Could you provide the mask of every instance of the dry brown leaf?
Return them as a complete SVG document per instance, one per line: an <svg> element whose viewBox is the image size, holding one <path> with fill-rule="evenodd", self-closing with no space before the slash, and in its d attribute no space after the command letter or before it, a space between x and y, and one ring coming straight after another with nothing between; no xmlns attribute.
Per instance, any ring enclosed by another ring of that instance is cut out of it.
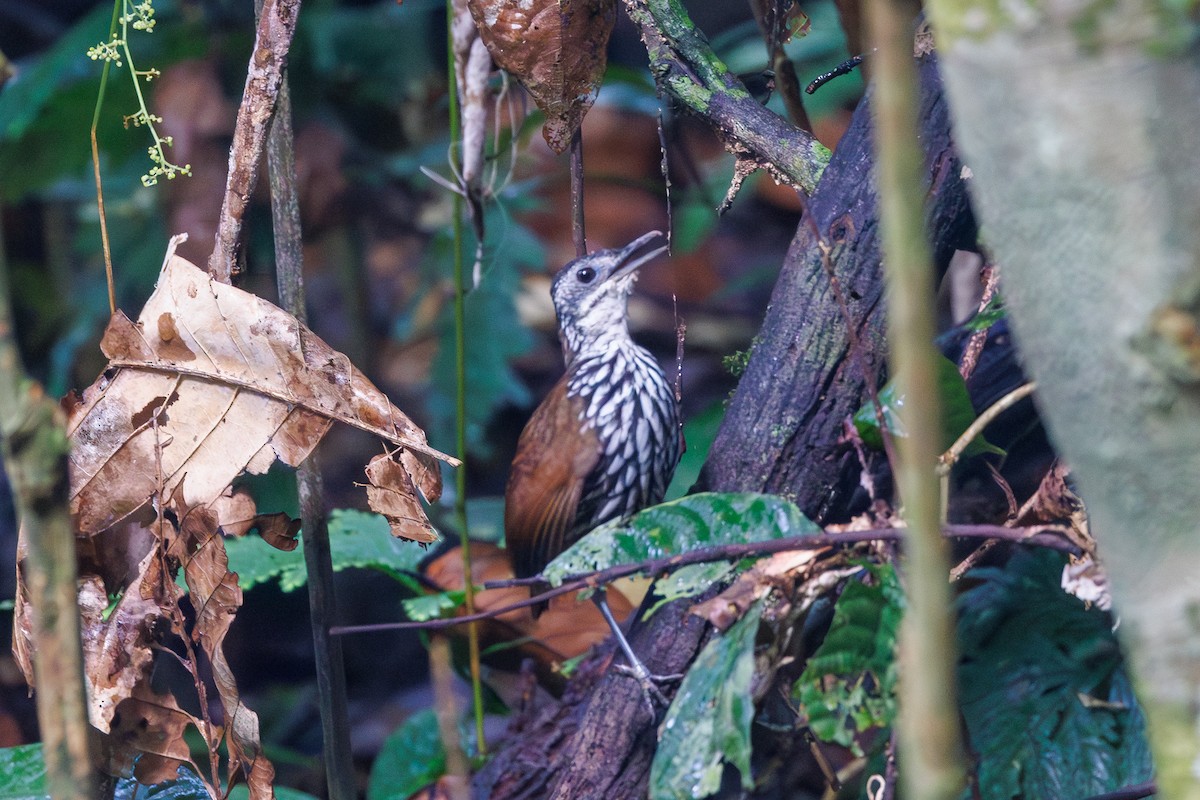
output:
<svg viewBox="0 0 1200 800"><path fill-rule="evenodd" d="M387 518L393 536L427 544L438 541L439 537L429 523L416 497L410 472L385 453L373 458L365 470L368 478L367 493L369 508Z"/></svg>
<svg viewBox="0 0 1200 800"><path fill-rule="evenodd" d="M135 778L148 785L176 778L179 766L188 763L203 780L204 773L196 767L190 756L190 748L184 736L188 726L197 724L197 720L182 709L173 695L156 693L145 683L134 688L132 696L124 699L115 710L111 734L107 742L107 771L111 774L126 774L136 756ZM205 780L211 794L212 785ZM219 738L219 729L213 733Z"/></svg>
<svg viewBox="0 0 1200 800"><path fill-rule="evenodd" d="M548 144L557 153L564 152L599 90L606 66L606 48L616 20L616 0L467 0L483 39L497 64L520 80L547 118L542 131Z"/></svg>
<svg viewBox="0 0 1200 800"><path fill-rule="evenodd" d="M173 508L180 523L180 536L188 553L181 561L195 615L191 636L202 648L211 666L213 678L224 709L227 741L231 762L230 771L240 770L249 785L251 800L264 800L273 796L271 785L274 774L273 766L262 754L258 716L241 701L234 676L223 653L223 641L242 602L242 592L237 583L237 576L228 570L228 562L216 516L208 507L200 506L189 508L181 504Z"/></svg>
<svg viewBox="0 0 1200 800"><path fill-rule="evenodd" d="M751 569L741 574L734 583L720 594L693 607L690 613L708 620L717 630L724 630L741 618L754 603L772 589L791 584L808 574L808 569L824 551L814 550L798 550L778 553L761 560Z"/></svg>
<svg viewBox="0 0 1200 800"><path fill-rule="evenodd" d="M139 579L133 581L111 610L103 582L95 575L86 576L79 582L79 603L89 705L89 717L92 725L104 732L110 732L115 711L122 701L134 694L134 689L147 678L153 658L152 646L157 639L155 628L163 614L159 604L151 593L144 597L142 591L151 563L157 560L157 552L150 552L144 559Z"/></svg>
<svg viewBox="0 0 1200 800"><path fill-rule="evenodd" d="M582 654L611 636L611 630L594 604L588 600L577 600L577 592L554 597L545 612L534 620L528 606L479 623L481 646L487 649L503 643L521 642L516 651L519 657L499 666L516 670L522 658L533 658L544 681L554 674L556 667L564 661ZM476 542L470 547L474 584L512 579L514 574L506 551L493 544ZM423 575L443 591L460 590L464 587L461 551L455 546L423 566ZM502 608L530 598L528 587L508 587L477 592L475 596L476 609L481 612ZM608 592L609 605L618 622L622 622L635 610L626 596L610 586ZM497 648L499 657L510 655L513 651Z"/></svg>
<svg viewBox="0 0 1200 800"><path fill-rule="evenodd" d="M119 312L111 320L101 346L111 366L70 409L72 508L80 533L91 535L108 528L146 504L159 489L168 497L181 487L186 504L212 503L241 472L263 473L277 457L293 467L303 461L335 420L365 430L407 450L405 464L420 463L412 477L426 498L440 494L440 475L432 459L454 460L428 447L423 433L339 353L282 310L253 295L213 280L170 250L156 288L135 324Z"/></svg>

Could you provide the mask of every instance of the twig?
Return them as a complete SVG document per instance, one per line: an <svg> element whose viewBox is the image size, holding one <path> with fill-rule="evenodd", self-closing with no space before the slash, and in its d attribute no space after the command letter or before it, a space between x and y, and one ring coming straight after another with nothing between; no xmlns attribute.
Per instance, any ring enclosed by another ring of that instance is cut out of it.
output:
<svg viewBox="0 0 1200 800"><path fill-rule="evenodd" d="M965 381L970 378L977 366L979 358L985 346L990 328L985 328L975 331L971 334L960 358L959 369L961 375ZM978 312L984 311L995 295L998 287L999 269L990 262L986 262L981 269L981 275L984 285L984 289L978 307Z"/></svg>
<svg viewBox="0 0 1200 800"><path fill-rule="evenodd" d="M572 236L577 258L584 256L587 252L584 212L584 175L582 133L581 128L577 128L572 135L570 146L570 192L572 223Z"/></svg>
<svg viewBox="0 0 1200 800"><path fill-rule="evenodd" d="M313 453L296 468L297 489L302 521L302 538L309 592L310 624L313 640L323 744L322 751L329 797L333 800L353 800L356 796L356 779L350 746L348 700L341 640L329 636L329 626L335 617L336 603L327 519L324 510L322 478ZM267 140L268 179L270 183L277 285L282 306L303 323L306 319L303 277L301 222L296 178L290 94L285 73L281 81L276 109Z"/></svg>
<svg viewBox="0 0 1200 800"><path fill-rule="evenodd" d="M90 133L90 139L94 177L97 192L98 212L110 310L110 315L116 312L114 278L102 187L97 138L97 130L112 62L105 59L102 70L100 83ZM116 33L121 6L120 0L115 0L108 39L112 40Z"/></svg>
<svg viewBox="0 0 1200 800"><path fill-rule="evenodd" d="M230 284L244 215L257 179L259 163L264 149L267 131L277 99L287 55L294 32L301 0L265 0L257 27L241 104L238 112L230 155L226 188L214 248L207 268L215 280Z"/></svg>
<svg viewBox="0 0 1200 800"><path fill-rule="evenodd" d="M875 541L906 541L907 528L899 527L789 537L761 542L731 544L694 550L687 553L619 565L598 571L567 576L561 585L503 607L469 615L433 620L336 627L330 630L335 635L405 629L438 629L488 619L541 603L561 595L609 584L618 579L640 573L656 575L693 564L764 556L780 552L834 548ZM952 525L943 526L943 535L948 538L996 538L1021 544L1044 547L1065 553L1078 554L1083 552L1066 538L1066 531L1059 526L1043 525L1026 528L1016 528L988 525ZM545 584L543 576L484 582L481 588L485 590Z"/></svg>
<svg viewBox="0 0 1200 800"><path fill-rule="evenodd" d="M850 73L865 61L865 54L859 54L841 63L831 70L818 76L806 86L805 91L808 94L812 94L823 85L836 78Z"/></svg>
<svg viewBox="0 0 1200 800"><path fill-rule="evenodd" d="M638 25L650 59L650 67L659 88L708 123L727 150L740 160L752 161L765 168L777 179L812 195L831 153L807 132L799 129L758 103L715 55L704 36L687 17L680 5L672 0L623 0L628 16Z"/></svg>
<svg viewBox="0 0 1200 800"><path fill-rule="evenodd" d="M458 522L460 549L465 588L465 605L469 615L476 611L468 514L466 502L467 488L466 464L467 457L466 352L465 305L466 285L462 247L464 234L463 225L464 198L455 194L452 208L455 351L456 399L455 433L456 451L460 467L455 474L454 512ZM487 752L484 730L483 697L478 626L471 624L468 628L468 656L473 698L473 712L477 752L481 756ZM448 97L449 130L451 142L458 142L462 137L460 109L456 90L457 72L452 38L456 20L454 0L446 0ZM456 168L452 154L451 169ZM449 749L454 743L444 743ZM482 240L476 244L482 248Z"/></svg>
<svg viewBox="0 0 1200 800"><path fill-rule="evenodd" d="M938 459L938 474L946 475L961 456L963 452L982 432L990 424L1003 412L1034 392L1037 383L1029 382L1009 392L978 416L948 449Z"/></svg>
<svg viewBox="0 0 1200 800"><path fill-rule="evenodd" d="M936 468L941 437L931 282L933 272L931 249L925 233L924 198L925 157L918 139L919 88L913 55L912 28L915 7L900 0L867 0L865 9L869 39L878 50L872 110L888 311L889 362L906 403L902 412L908 435L897 442L900 457L896 479L910 533L905 543L907 608L900 635L897 740L903 794L912 800L951 800L961 793L965 772L955 685L957 658L945 541L940 534L942 505Z"/></svg>
<svg viewBox="0 0 1200 800"><path fill-rule="evenodd" d="M1091 796L1085 800L1138 800L1152 796L1157 793L1158 789L1155 782L1151 781L1121 788L1112 792Z"/></svg>
<svg viewBox="0 0 1200 800"><path fill-rule="evenodd" d="M660 107L657 113L657 131L660 147L661 158L660 163L660 171L663 178L666 216L666 232L667 252L669 256L674 256L673 245L673 213L671 193L672 184L670 176L670 169L662 108Z"/></svg>

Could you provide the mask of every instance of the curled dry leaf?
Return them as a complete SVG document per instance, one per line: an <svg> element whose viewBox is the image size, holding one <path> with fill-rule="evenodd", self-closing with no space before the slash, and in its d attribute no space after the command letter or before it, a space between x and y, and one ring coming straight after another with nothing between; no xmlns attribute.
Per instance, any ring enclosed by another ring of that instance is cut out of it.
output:
<svg viewBox="0 0 1200 800"><path fill-rule="evenodd" d="M365 469L369 482L367 489L368 504L372 510L383 515L388 521L393 535L426 544L438 541L438 535L429 523L415 494L412 475L409 470L385 453L373 458Z"/></svg>
<svg viewBox="0 0 1200 800"><path fill-rule="evenodd" d="M616 0L467 0L483 39L496 63L520 80L546 116L542 135L556 153L564 152L599 90L606 66L606 48L616 20Z"/></svg>
<svg viewBox="0 0 1200 800"><path fill-rule="evenodd" d="M72 508L80 534L91 535L110 527L146 504L158 490L169 497L180 487L188 505L213 502L241 472L264 473L276 458L294 466L303 461L335 420L370 432L408 451L404 464L418 467L411 477L427 498L440 494L440 474L431 459L453 460L428 447L423 432L342 356L286 312L249 293L211 280L207 274L169 252L156 288L135 324L119 312L112 319L101 345L111 367L70 409Z"/></svg>
<svg viewBox="0 0 1200 800"><path fill-rule="evenodd" d="M776 553L761 560L752 568L738 577L732 585L718 595L693 607L690 613L708 620L717 630L725 630L744 615L748 609L771 589L787 587L808 576L812 566L825 551L809 550Z"/></svg>

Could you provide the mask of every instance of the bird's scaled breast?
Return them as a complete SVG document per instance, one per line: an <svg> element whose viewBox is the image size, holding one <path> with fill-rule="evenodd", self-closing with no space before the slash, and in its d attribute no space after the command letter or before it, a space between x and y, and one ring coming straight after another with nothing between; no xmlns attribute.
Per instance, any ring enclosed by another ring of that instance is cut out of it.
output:
<svg viewBox="0 0 1200 800"><path fill-rule="evenodd" d="M580 509L588 526L623 517L662 500L679 458L678 408L673 391L658 363L640 346L633 345L616 353L610 352L601 357L580 359L573 364L569 382L569 392L582 398L582 422L596 433L602 450L599 461L585 483Z"/></svg>

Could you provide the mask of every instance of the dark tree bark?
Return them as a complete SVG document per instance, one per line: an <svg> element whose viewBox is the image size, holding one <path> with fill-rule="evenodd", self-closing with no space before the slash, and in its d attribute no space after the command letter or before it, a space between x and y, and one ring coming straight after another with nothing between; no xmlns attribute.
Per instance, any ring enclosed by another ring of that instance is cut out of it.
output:
<svg viewBox="0 0 1200 800"><path fill-rule="evenodd" d="M825 172L787 255L758 339L698 483L699 490L767 491L789 497L813 520L823 524L846 516L859 468L854 454L837 444L842 422L868 400L867 386L880 384L885 367L883 289L868 109L869 97L862 103ZM929 186L927 217L938 273L944 271L955 249L973 249L976 234L960 162L950 137L950 122L934 57L922 59L921 139L926 151ZM830 268L841 288L846 310L840 304L829 274ZM847 314L859 342L858 354L853 352ZM828 266L823 260L822 243L829 247Z"/></svg>
<svg viewBox="0 0 1200 800"><path fill-rule="evenodd" d="M865 402L867 384L878 384L883 371L882 283L868 111L864 101L825 172L807 212L830 247L829 262L841 286L860 345L858 356L852 355L848 327L824 263L820 241L807 221L802 222L781 272L761 334L700 481L704 489L778 492L794 499L808 516L820 521L845 517L857 478L853 453L842 453L835 444L843 420ZM636 681L607 668L611 650L579 671L560 703L520 716L504 746L473 782L474 795L483 798L631 798L645 795L656 739L655 726ZM934 59L926 56L921 66L923 132L929 170L928 218L937 263L943 269L956 248L973 246L975 233L960 165L950 139L948 116ZM693 601L680 601L664 608L630 633L631 643L653 673L685 672L705 640L708 625L688 613Z"/></svg>

